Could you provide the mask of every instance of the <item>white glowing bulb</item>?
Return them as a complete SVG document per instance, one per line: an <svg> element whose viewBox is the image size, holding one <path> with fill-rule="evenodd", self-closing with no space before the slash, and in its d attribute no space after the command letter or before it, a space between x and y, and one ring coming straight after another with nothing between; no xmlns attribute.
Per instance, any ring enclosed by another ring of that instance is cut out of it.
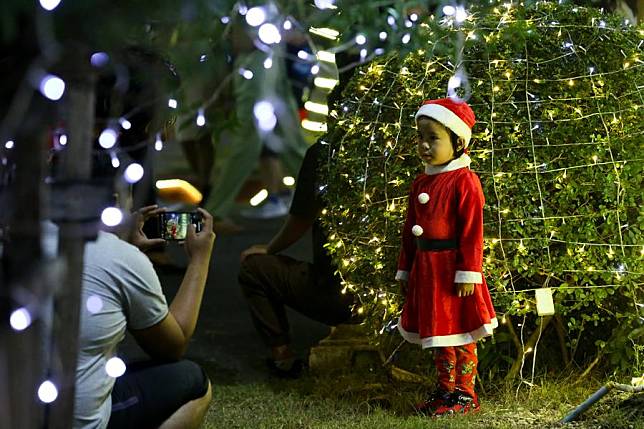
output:
<svg viewBox="0 0 644 429"><path fill-rule="evenodd" d="M220 18L220 21L224 24L228 24L230 22L230 18L228 16L224 16Z"/></svg>
<svg viewBox="0 0 644 429"><path fill-rule="evenodd" d="M39 0L40 5L44 9L48 11L51 11L55 9L61 2L61 0Z"/></svg>
<svg viewBox="0 0 644 429"><path fill-rule="evenodd" d="M411 39L411 35L408 33L406 33L402 38L402 43L405 44L409 43L410 39Z"/></svg>
<svg viewBox="0 0 644 429"><path fill-rule="evenodd" d="M127 182L131 184L135 183L141 180L144 174L144 169L140 164L136 163L132 163L127 166L124 173L124 177Z"/></svg>
<svg viewBox="0 0 644 429"><path fill-rule="evenodd" d="M111 163L114 168L118 168L120 166L120 162L117 156L116 155L112 155L111 159Z"/></svg>
<svg viewBox="0 0 644 429"><path fill-rule="evenodd" d="M68 140L68 139L67 135L63 134L61 134L58 139L60 145L65 146L67 144Z"/></svg>
<svg viewBox="0 0 644 429"><path fill-rule="evenodd" d="M443 14L447 16L451 16L455 14L456 13L456 9L454 6L450 5L447 5L443 7Z"/></svg>
<svg viewBox="0 0 644 429"><path fill-rule="evenodd" d="M8 140L5 144L5 148L7 149L11 149L13 148L15 144L13 140Z"/></svg>
<svg viewBox="0 0 644 429"><path fill-rule="evenodd" d="M387 34L385 31L383 31L379 33L379 39L382 41L386 40L388 35Z"/></svg>
<svg viewBox="0 0 644 429"><path fill-rule="evenodd" d="M21 331L25 329L31 325L32 320L30 312L26 308L22 307L11 313L10 318L10 324L13 329L17 331Z"/></svg>
<svg viewBox="0 0 644 429"><path fill-rule="evenodd" d="M199 109L198 114L196 120L196 125L200 127L202 127L205 125L206 121L203 109Z"/></svg>
<svg viewBox="0 0 644 429"><path fill-rule="evenodd" d="M355 38L355 40L356 44L360 45L364 45L367 41L366 37L362 34L358 34Z"/></svg>
<svg viewBox="0 0 644 429"><path fill-rule="evenodd" d="M367 49L361 49L360 52L360 58L362 59L366 58L366 57L368 53Z"/></svg>
<svg viewBox="0 0 644 429"><path fill-rule="evenodd" d="M53 101L57 101L63 96L65 89L65 84L63 80L56 76L52 75L47 75L40 81L39 88L40 92L47 98Z"/></svg>
<svg viewBox="0 0 644 429"><path fill-rule="evenodd" d="M388 24L393 27L395 25L396 21L394 17L390 15L389 15L387 19Z"/></svg>
<svg viewBox="0 0 644 429"><path fill-rule="evenodd" d="M120 358L116 357L112 357L106 362L105 366L105 370L108 376L115 378L122 376L126 370L126 366L124 362Z"/></svg>
<svg viewBox="0 0 644 429"><path fill-rule="evenodd" d="M285 186L293 186L295 183L295 179L291 176L285 176L282 181Z"/></svg>
<svg viewBox="0 0 644 429"><path fill-rule="evenodd" d="M590 74L594 73L595 69L594 67L589 67L589 70Z"/></svg>
<svg viewBox="0 0 644 429"><path fill-rule="evenodd" d="M249 80L253 78L254 77L254 73L250 70L242 68L241 69L240 67L239 72L245 79Z"/></svg>
<svg viewBox="0 0 644 429"><path fill-rule="evenodd" d="M251 27L256 27L262 24L266 21L266 13L264 7L251 7L247 12L245 16L246 21Z"/></svg>
<svg viewBox="0 0 644 429"><path fill-rule="evenodd" d="M159 133L158 135L157 133L155 141L155 146L154 146L156 151L161 151L163 148L163 142Z"/></svg>
<svg viewBox="0 0 644 429"><path fill-rule="evenodd" d="M250 202L251 206L256 206L258 205L268 197L268 191L265 189L261 189L256 195L251 198Z"/></svg>
<svg viewBox="0 0 644 429"><path fill-rule="evenodd" d="M305 51L303 50L299 50L301 51L298 51L297 55L300 59L307 60L309 58L309 54Z"/></svg>
<svg viewBox="0 0 644 429"><path fill-rule="evenodd" d="M239 14L243 16L244 15L248 12L248 7L246 5L242 4L239 7Z"/></svg>
<svg viewBox="0 0 644 429"><path fill-rule="evenodd" d="M456 10L455 19L457 23L461 23L467 19L468 15L467 11L461 6L458 6Z"/></svg>
<svg viewBox="0 0 644 429"><path fill-rule="evenodd" d="M407 28L411 28L413 25L412 21L408 20L406 20L405 23L405 27Z"/></svg>
<svg viewBox="0 0 644 429"><path fill-rule="evenodd" d="M317 8L322 10L327 9L334 9L336 8L335 4L335 0L314 0L314 3Z"/></svg>
<svg viewBox="0 0 644 429"><path fill-rule="evenodd" d="M103 303L102 299L98 296L96 295L91 295L86 301L86 307L89 312L93 314L100 312L103 307Z"/></svg>
<svg viewBox="0 0 644 429"><path fill-rule="evenodd" d="M263 64L264 68L266 69L270 69L272 67L273 63L273 62L272 58L268 57L270 58L266 58Z"/></svg>
<svg viewBox="0 0 644 429"><path fill-rule="evenodd" d="M419 17L418 14L414 13L412 13L409 18L410 18L411 21L415 22L417 21Z"/></svg>
<svg viewBox="0 0 644 429"><path fill-rule="evenodd" d="M44 403L50 403L56 400L58 395L58 390L54 384L50 380L46 380L39 386L38 391L38 396L40 400Z"/></svg>
<svg viewBox="0 0 644 429"><path fill-rule="evenodd" d="M120 118L119 121L120 124L123 129L127 130L131 129L132 124L131 123L130 121L125 118Z"/></svg>
<svg viewBox="0 0 644 429"><path fill-rule="evenodd" d="M419 225L414 225L412 228L412 233L413 235L418 237L422 235L424 231L422 227Z"/></svg>
<svg viewBox="0 0 644 429"><path fill-rule="evenodd" d="M199 61L201 62L205 62L207 59L207 55L205 54L201 54L203 55L200 55Z"/></svg>
<svg viewBox="0 0 644 429"><path fill-rule="evenodd" d="M99 140L99 145L106 149L110 149L116 144L118 136L117 132L111 128L107 128L100 133Z"/></svg>
<svg viewBox="0 0 644 429"><path fill-rule="evenodd" d="M429 195L427 193L423 192L418 195L418 201L422 204L426 204L430 199Z"/></svg>
<svg viewBox="0 0 644 429"><path fill-rule="evenodd" d="M284 21L283 25L283 29L288 31L288 30L292 29L293 26L291 21L287 19L287 20Z"/></svg>
<svg viewBox="0 0 644 429"><path fill-rule="evenodd" d="M101 221L107 226L111 227L120 224L123 218L123 214L122 214L121 210L115 207L108 207L102 211L101 217Z"/></svg>
<svg viewBox="0 0 644 429"><path fill-rule="evenodd" d="M274 25L269 23L265 23L260 26L258 33L258 35L261 41L266 44L275 44L281 42L281 35L278 28Z"/></svg>
<svg viewBox="0 0 644 429"><path fill-rule="evenodd" d="M95 67L102 67L106 65L109 61L109 56L107 53L103 52L97 52L93 54L92 54L90 58L90 63Z"/></svg>
<svg viewBox="0 0 644 429"><path fill-rule="evenodd" d="M258 123L259 128L263 131L267 132L272 131L275 127L277 123L277 119L275 113L274 106L269 102L264 100L256 103L253 110L255 116Z"/></svg>
<svg viewBox="0 0 644 429"><path fill-rule="evenodd" d="M319 73L320 69L319 65L315 64L317 65L313 65L310 70L311 74L316 75Z"/></svg>
<svg viewBox="0 0 644 429"><path fill-rule="evenodd" d="M172 98L168 100L168 106L173 109L176 109L178 105L177 100Z"/></svg>

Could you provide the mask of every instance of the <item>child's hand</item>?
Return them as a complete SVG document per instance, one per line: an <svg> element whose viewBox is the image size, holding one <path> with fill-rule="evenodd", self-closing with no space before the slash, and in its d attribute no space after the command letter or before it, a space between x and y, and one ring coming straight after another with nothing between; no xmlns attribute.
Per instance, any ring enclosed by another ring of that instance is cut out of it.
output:
<svg viewBox="0 0 644 429"><path fill-rule="evenodd" d="M408 289L408 282L404 280L399 280L399 285L401 296L402 294L405 298L406 297Z"/></svg>
<svg viewBox="0 0 644 429"><path fill-rule="evenodd" d="M456 283L457 296L460 297L465 297L473 295L475 285L472 283Z"/></svg>

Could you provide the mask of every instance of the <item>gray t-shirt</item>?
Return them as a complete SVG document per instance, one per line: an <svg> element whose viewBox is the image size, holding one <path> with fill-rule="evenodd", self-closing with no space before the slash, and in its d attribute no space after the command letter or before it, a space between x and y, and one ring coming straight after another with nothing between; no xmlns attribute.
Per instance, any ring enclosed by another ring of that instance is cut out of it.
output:
<svg viewBox="0 0 644 429"><path fill-rule="evenodd" d="M144 329L161 322L168 314L168 307L158 278L149 259L139 249L120 239L116 235L105 232L99 232L98 239L85 247L80 312L79 353L76 374L76 384L74 422L74 428L103 428L107 426L111 411L111 393L115 380L106 373L105 365L108 360L116 355L118 345L124 338L126 329Z"/></svg>

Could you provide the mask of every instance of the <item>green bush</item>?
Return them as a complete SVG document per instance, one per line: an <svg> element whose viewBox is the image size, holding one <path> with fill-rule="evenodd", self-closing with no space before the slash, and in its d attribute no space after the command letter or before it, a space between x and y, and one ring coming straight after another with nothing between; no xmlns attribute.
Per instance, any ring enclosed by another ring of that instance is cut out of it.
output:
<svg viewBox="0 0 644 429"><path fill-rule="evenodd" d="M580 363L588 362L604 349L612 368L627 370L634 364L636 345L642 343L642 264L644 251L641 232L644 221L642 209L642 139L644 132L644 62L639 58L644 41L644 30L594 9L541 2L529 7L500 7L485 13L473 13L460 29L441 17L421 25L426 48L401 58L394 55L381 58L357 70L331 114L326 140L332 150L325 165L328 208L322 217L329 234L328 247L338 266L346 288L361 297L355 311L363 314L377 341L398 315L403 303L394 278L408 190L423 167L415 154L416 133L413 116L423 99L446 97L447 82L459 66L454 58L461 58L471 90L470 103L477 116L470 152L473 170L480 176L487 202L484 209L486 233L484 271L500 319L509 320L513 329L500 327L507 340L526 338L542 323L554 322L546 333L560 333L561 351ZM535 314L535 288L552 287L558 317L542 319ZM556 341L541 343L558 353ZM526 350L518 348L515 358L520 359Z"/></svg>

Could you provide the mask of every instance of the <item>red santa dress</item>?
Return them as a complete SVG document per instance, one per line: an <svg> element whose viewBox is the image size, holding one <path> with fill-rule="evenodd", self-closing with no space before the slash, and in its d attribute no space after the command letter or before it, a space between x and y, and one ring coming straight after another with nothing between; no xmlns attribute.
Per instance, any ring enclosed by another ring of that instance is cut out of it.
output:
<svg viewBox="0 0 644 429"><path fill-rule="evenodd" d="M487 286L482 274L483 232L483 212L484 198L480 182L476 174L469 169L471 159L465 154L443 166L426 166L425 173L418 176L412 184L406 221L402 233L402 243L396 279L408 281L408 289L403 311L398 323L399 332L407 341L418 344L424 348L456 346L473 343L483 337L491 335L498 324ZM425 243L440 243L435 240L450 240L455 244L444 250L422 250L416 240L421 240ZM475 283L474 294L466 297L457 297L455 283Z"/></svg>

